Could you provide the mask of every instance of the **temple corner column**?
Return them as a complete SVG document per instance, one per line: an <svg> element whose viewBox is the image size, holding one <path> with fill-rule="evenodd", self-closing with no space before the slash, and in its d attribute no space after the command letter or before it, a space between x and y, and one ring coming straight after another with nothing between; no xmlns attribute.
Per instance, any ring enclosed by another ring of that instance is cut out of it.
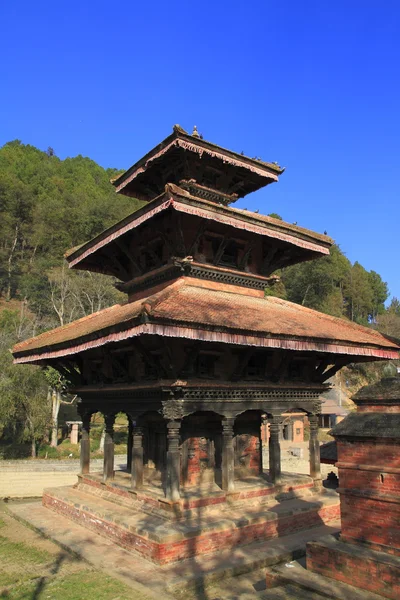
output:
<svg viewBox="0 0 400 600"><path fill-rule="evenodd" d="M167 471L166 475L166 496L169 501L176 502L180 500L180 472L181 468L180 461L180 433L181 421L175 420L170 420L167 424L168 447L167 454L167 463L166 467Z"/></svg>
<svg viewBox="0 0 400 600"><path fill-rule="evenodd" d="M104 414L105 427L104 450L104 458L103 477L103 481L112 480L114 477L114 432L115 414Z"/></svg>
<svg viewBox="0 0 400 600"><path fill-rule="evenodd" d="M320 447L318 438L319 424L319 416L316 414L309 414L308 418L310 426L309 451L310 471L310 475L313 479L316 487L320 487L322 481L320 463Z"/></svg>
<svg viewBox="0 0 400 600"><path fill-rule="evenodd" d="M281 483L281 459L280 436L280 432L282 421L282 417L273 415L269 420L270 426L269 449L269 473L272 483L277 485Z"/></svg>
<svg viewBox="0 0 400 600"><path fill-rule="evenodd" d="M88 474L90 471L90 433L91 413L85 413L81 416L82 420L82 427L80 447L80 474Z"/></svg>
<svg viewBox="0 0 400 600"><path fill-rule="evenodd" d="M233 431L234 423L234 418L229 417L222 419L222 489L227 493L232 493L235 487L234 482L234 450L233 445L234 429Z"/></svg>
<svg viewBox="0 0 400 600"><path fill-rule="evenodd" d="M134 427L132 418L128 415L128 430L127 451L127 471L131 473L132 465L132 459L133 437L133 433Z"/></svg>
<svg viewBox="0 0 400 600"><path fill-rule="evenodd" d="M143 487L144 463L143 438L143 428L137 425L133 426L132 443L133 443L132 448L131 472L132 478L132 489L136 490Z"/></svg>

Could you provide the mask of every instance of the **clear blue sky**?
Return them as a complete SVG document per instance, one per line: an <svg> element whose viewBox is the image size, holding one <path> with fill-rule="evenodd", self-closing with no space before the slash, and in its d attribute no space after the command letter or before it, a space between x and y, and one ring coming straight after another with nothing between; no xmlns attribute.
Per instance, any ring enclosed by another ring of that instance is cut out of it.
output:
<svg viewBox="0 0 400 600"><path fill-rule="evenodd" d="M87 0L54 1L2 0L0 7L0 82L0 145L16 138L44 149L51 145L61 158L83 153L104 166L128 167L168 134L176 122L190 131L194 123L209 141L287 167L279 182L241 201L239 205L265 213L279 212L285 220L331 235L352 261L358 260L367 269L379 272L394 295L400 297L400 263L398 249L400 231L400 4L399 0L303 1L236 0L148 2Z"/></svg>

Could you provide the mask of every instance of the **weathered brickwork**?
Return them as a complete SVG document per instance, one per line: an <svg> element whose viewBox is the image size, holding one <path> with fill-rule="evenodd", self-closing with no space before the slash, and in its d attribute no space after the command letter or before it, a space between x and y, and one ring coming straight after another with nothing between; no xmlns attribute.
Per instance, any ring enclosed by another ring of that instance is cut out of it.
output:
<svg viewBox="0 0 400 600"><path fill-rule="evenodd" d="M319 508L280 517L266 513L265 520L246 525L246 519L243 519L243 524L239 523L234 527L215 529L215 527L208 532L176 541L172 538L168 542L168 535L164 533L162 541L155 541L156 534L147 531L143 528L140 535L134 531L124 528L123 524L108 521L104 515L90 513L85 507L75 505L45 492L43 499L43 505L106 537L126 549L135 551L150 560L159 564L165 564L194 556L232 547L275 538L337 520L339 516L339 504L336 503Z"/></svg>
<svg viewBox="0 0 400 600"><path fill-rule="evenodd" d="M342 531L339 540L307 544L307 568L326 576L377 593L394 600L400 599L400 433L399 426L400 404L400 378L391 378L360 390L353 399L358 406L357 414L351 414L332 430L337 444Z"/></svg>
<svg viewBox="0 0 400 600"><path fill-rule="evenodd" d="M396 468L400 469L400 446L392 441L385 441L377 440L373 441L367 440L360 441L337 440L338 450L338 456L339 464L344 463L355 465L381 465L387 468Z"/></svg>
<svg viewBox="0 0 400 600"><path fill-rule="evenodd" d="M377 555L371 552L370 558L364 553L357 556L355 552L346 553L345 543L335 549L325 546L321 543L310 541L307 545L307 568L315 572L351 585L376 593L393 600L398 600L400 596L400 589L399 566L389 561L379 561Z"/></svg>

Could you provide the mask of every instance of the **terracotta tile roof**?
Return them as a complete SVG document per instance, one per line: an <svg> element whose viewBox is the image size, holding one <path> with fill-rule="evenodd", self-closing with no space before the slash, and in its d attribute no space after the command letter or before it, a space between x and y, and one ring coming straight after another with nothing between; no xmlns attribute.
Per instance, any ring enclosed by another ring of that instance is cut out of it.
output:
<svg viewBox="0 0 400 600"><path fill-rule="evenodd" d="M322 402L321 407L321 414L325 415L328 414L332 414L344 416L349 413L334 400L330 398L321 397Z"/></svg>
<svg viewBox="0 0 400 600"><path fill-rule="evenodd" d="M167 184L165 193L82 245L68 250L65 255L71 267L78 265L84 259L150 219L155 215L171 207L176 210L189 214L194 214L200 217L216 221L272 238L282 240L289 244L310 250L320 255L329 254L329 247L333 244L333 240L328 236L267 216L252 212L225 206L221 206L209 201L192 196L186 191L173 184Z"/></svg>
<svg viewBox="0 0 400 600"><path fill-rule="evenodd" d="M147 334L225 342L234 344L308 351L326 352L383 358L398 358L400 347L377 331L276 298L259 296L235 291L235 286L216 284L212 287L205 281L182 278L151 295L148 291L127 304L114 306L16 345L12 351L18 362L26 362L75 353L94 347L140 335Z"/></svg>
<svg viewBox="0 0 400 600"><path fill-rule="evenodd" d="M330 441L320 446L320 458L322 463L329 464L334 464L338 461L337 452L337 446L336 441Z"/></svg>

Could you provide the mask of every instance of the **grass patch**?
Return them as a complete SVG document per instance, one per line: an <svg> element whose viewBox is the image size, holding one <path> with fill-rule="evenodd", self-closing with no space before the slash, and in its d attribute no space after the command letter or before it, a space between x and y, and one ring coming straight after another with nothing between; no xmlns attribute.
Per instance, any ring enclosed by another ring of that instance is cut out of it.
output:
<svg viewBox="0 0 400 600"><path fill-rule="evenodd" d="M0 564L3 565L21 562L23 564L29 563L38 564L45 564L52 560L52 555L48 552L44 550L38 549L22 542L15 542L8 539L6 537L0 536Z"/></svg>
<svg viewBox="0 0 400 600"><path fill-rule="evenodd" d="M79 600L83 598L96 598L96 600L133 600L131 599L140 600L140 596L134 591L118 581L101 573L91 570L87 570L72 574L62 579L50 582L46 588L46 598L55 599L61 598L64 600ZM142 596L143 600L146 596Z"/></svg>
<svg viewBox="0 0 400 600"><path fill-rule="evenodd" d="M9 600L34 600L38 599L55 600L81 600L85 598L91 598L99 600L147 600L147 597L137 593L120 582L96 571L87 569L61 578L53 577L40 577L33 580L21 582L7 587L0 592L0 598L6 598Z"/></svg>

